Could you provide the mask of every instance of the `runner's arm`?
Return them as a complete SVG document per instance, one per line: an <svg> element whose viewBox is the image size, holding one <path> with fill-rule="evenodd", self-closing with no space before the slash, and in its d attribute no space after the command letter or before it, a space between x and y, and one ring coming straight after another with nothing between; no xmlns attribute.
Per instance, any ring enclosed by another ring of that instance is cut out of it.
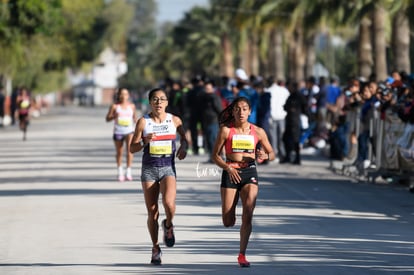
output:
<svg viewBox="0 0 414 275"><path fill-rule="evenodd" d="M115 106L113 103L109 108L108 112L106 116L106 121L108 122L114 119L115 117Z"/></svg>
<svg viewBox="0 0 414 275"><path fill-rule="evenodd" d="M134 123L137 123L138 120L136 108L135 104L131 104L133 111L133 119Z"/></svg>
<svg viewBox="0 0 414 275"><path fill-rule="evenodd" d="M267 160L271 161L275 159L277 157L276 156L273 150L272 146L269 141L266 133L262 128L255 126L256 134L258 138L258 140L261 144L262 145L260 150L258 150L258 157L263 160Z"/></svg>
<svg viewBox="0 0 414 275"><path fill-rule="evenodd" d="M142 135L145 125L145 120L142 116L142 118L140 118L136 124L136 125L133 137L132 138L130 146L130 152L133 153L141 151L148 143L148 141L144 139Z"/></svg>
<svg viewBox="0 0 414 275"><path fill-rule="evenodd" d="M229 132L229 128L224 126L221 126L219 130L213 150L211 158L213 160L216 165L225 170L229 169L229 167L223 159L221 155L221 154Z"/></svg>
<svg viewBox="0 0 414 275"><path fill-rule="evenodd" d="M187 153L188 143L182 121L179 117L175 116L173 116L173 120L175 125L177 129L178 134L180 135L180 146L178 150L177 151L177 158L181 160L185 158Z"/></svg>

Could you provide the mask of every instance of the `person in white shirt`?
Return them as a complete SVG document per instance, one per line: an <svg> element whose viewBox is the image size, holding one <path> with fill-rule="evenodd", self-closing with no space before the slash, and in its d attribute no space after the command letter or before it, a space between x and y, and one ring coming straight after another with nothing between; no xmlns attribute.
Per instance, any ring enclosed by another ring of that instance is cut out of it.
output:
<svg viewBox="0 0 414 275"><path fill-rule="evenodd" d="M285 122L286 112L284 108L286 101L290 94L287 88L283 86L281 81L277 82L271 77L268 82L272 84L266 89L271 95L271 141L274 151L277 152L278 159L283 159L285 156L285 151L282 139L283 134L285 130Z"/></svg>

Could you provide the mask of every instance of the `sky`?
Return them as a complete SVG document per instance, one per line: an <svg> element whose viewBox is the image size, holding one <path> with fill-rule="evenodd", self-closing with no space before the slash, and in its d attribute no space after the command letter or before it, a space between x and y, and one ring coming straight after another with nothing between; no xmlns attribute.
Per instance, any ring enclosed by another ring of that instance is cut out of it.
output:
<svg viewBox="0 0 414 275"><path fill-rule="evenodd" d="M158 23L162 23L168 21L175 22L183 18L185 12L189 10L195 6L209 6L209 0L156 0L158 7L158 12L157 19Z"/></svg>

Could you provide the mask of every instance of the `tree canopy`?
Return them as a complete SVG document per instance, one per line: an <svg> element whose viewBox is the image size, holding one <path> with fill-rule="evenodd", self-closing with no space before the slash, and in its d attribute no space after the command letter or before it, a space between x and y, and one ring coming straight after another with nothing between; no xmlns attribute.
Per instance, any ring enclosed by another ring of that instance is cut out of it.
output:
<svg viewBox="0 0 414 275"><path fill-rule="evenodd" d="M68 68L78 70L82 68L85 63L92 63L101 51L107 46L112 48L116 51L126 51L126 38L129 25L133 15L128 2L121 0L106 1L102 0L1 0L0 5L0 74L13 79L13 84L27 86L38 92L42 92L65 88L65 75Z"/></svg>
<svg viewBox="0 0 414 275"><path fill-rule="evenodd" d="M208 6L191 8L178 22L158 26L156 20L157 6L155 0L0 0L0 75L12 79L15 85L25 85L38 92L44 92L65 88L66 70L89 70L101 51L107 47L126 56L128 64L128 74L122 77L121 84L132 89L145 89L168 77L177 78L189 78L196 74L206 74L213 76L231 75L236 67L242 67L250 74L259 74L265 77L271 75L300 80L310 75L314 62L320 62L333 74L345 78L352 74L368 77L371 73L382 76L393 69L411 71L410 55L414 52L410 39L412 35L410 31L414 23L409 16L414 9L413 1L406 0L389 1L359 0L336 1L314 0L310 1L288 0L211 0Z"/></svg>

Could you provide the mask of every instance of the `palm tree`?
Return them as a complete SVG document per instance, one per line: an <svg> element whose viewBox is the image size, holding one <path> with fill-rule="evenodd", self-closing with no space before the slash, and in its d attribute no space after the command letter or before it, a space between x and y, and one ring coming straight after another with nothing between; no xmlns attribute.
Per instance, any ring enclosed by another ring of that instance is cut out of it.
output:
<svg viewBox="0 0 414 275"><path fill-rule="evenodd" d="M262 75L273 76L279 80L285 80L285 64L286 60L284 52L284 39L285 33L289 20L289 13L286 13L280 10L281 1L266 1L259 9L259 13L261 17L261 25L266 36L261 42L261 56L263 59L263 65L267 67L262 69Z"/></svg>
<svg viewBox="0 0 414 275"><path fill-rule="evenodd" d="M372 74L372 69L373 61L372 54L371 35L370 31L371 27L371 20L367 17L363 17L360 23L359 30L358 56L359 76L367 78Z"/></svg>
<svg viewBox="0 0 414 275"><path fill-rule="evenodd" d="M330 1L323 6L323 12L325 15L327 26L331 29L336 30L345 26L352 28L354 27L358 27L357 44L358 42L357 50L358 66L358 70L357 74L367 78L371 75L373 63L372 56L373 57L371 39L371 19L370 15L372 9L369 4L373 1L367 0L355 0L351 1L347 0L339 0L337 1Z"/></svg>
<svg viewBox="0 0 414 275"><path fill-rule="evenodd" d="M268 54L264 55L269 59L268 70L265 74L272 75L277 79L285 80L285 61L288 60L288 74L289 78L294 79L303 78L302 70L304 65L304 59L302 37L302 32L299 22L301 17L300 13L292 13L300 1L260 1L256 5L257 17L261 18L255 20L257 26L265 32L270 37L267 39L263 39L261 43L268 43L268 46L264 45L261 48L263 52L267 50ZM288 52L286 60L283 48L283 39L286 34L288 43Z"/></svg>
<svg viewBox="0 0 414 275"><path fill-rule="evenodd" d="M410 28L409 19L408 15L414 11L414 2L406 0L404 1L394 1L391 11L393 13L392 20L392 36L391 41L393 56L393 69L400 71L404 71L408 73L411 71L410 52L409 54L410 46Z"/></svg>
<svg viewBox="0 0 414 275"><path fill-rule="evenodd" d="M234 39L234 31L232 15L219 1L212 1L212 5L210 9L196 7L186 14L184 19L179 22L173 31L175 50L177 52L182 52L185 59L191 61L191 63L188 74L195 73L206 73L211 76L224 75L231 77L234 72L234 60L233 55L234 47L232 42Z"/></svg>
<svg viewBox="0 0 414 275"><path fill-rule="evenodd" d="M212 19L215 23L217 27L215 30L220 36L222 56L220 64L220 74L230 77L234 74L234 47L232 41L236 38L230 34L234 31L235 20L231 10L237 8L237 3L233 2L229 2L217 0L211 0Z"/></svg>
<svg viewBox="0 0 414 275"><path fill-rule="evenodd" d="M251 8L254 4L254 0L230 1L223 1L232 13L234 17L229 23L236 31L235 39L235 48L237 55L236 63L236 67L240 67L244 69L248 75L251 73L252 55L251 57L252 52L251 48L252 44L252 38L251 33L253 30L251 23L252 23L252 12Z"/></svg>
<svg viewBox="0 0 414 275"><path fill-rule="evenodd" d="M351 9L350 15L346 18L344 22L352 24L359 24L359 38L358 53L359 75L368 79L374 72L378 80L385 79L387 72L385 28L386 16L385 8L389 1L383 0L356 0L354 1L344 1L343 5L346 5L348 11Z"/></svg>
<svg viewBox="0 0 414 275"><path fill-rule="evenodd" d="M329 5L334 5L322 0L306 1L297 1L280 1L274 6L272 11L280 13L281 15L278 23L284 27L288 39L288 77L292 80L300 81L312 75L314 66L316 60L315 45L315 38L319 31L322 24L330 14L326 11L330 9ZM290 16L284 16L285 14Z"/></svg>
<svg viewBox="0 0 414 275"><path fill-rule="evenodd" d="M285 76L285 60L283 50L283 30L280 28L276 27L271 30L270 38L271 44L269 51L271 59L270 65L271 64L269 72L270 74L275 76L275 79L284 81L286 77Z"/></svg>
<svg viewBox="0 0 414 275"><path fill-rule="evenodd" d="M316 18L310 15L315 11L315 3L311 1L297 1L294 6L291 18L291 32L290 32L292 43L289 43L289 51L292 52L293 59L288 62L294 66L289 72L289 78L298 81L302 81L311 74L307 68L313 67L314 63L314 39L315 27L318 23L314 19ZM287 6L287 11L292 7Z"/></svg>
<svg viewBox="0 0 414 275"><path fill-rule="evenodd" d="M374 57L375 73L378 80L385 80L387 76L387 65L386 50L385 27L385 22L386 12L384 7L382 1L378 1L373 8L372 13L372 17L373 17L372 21L374 46Z"/></svg>

